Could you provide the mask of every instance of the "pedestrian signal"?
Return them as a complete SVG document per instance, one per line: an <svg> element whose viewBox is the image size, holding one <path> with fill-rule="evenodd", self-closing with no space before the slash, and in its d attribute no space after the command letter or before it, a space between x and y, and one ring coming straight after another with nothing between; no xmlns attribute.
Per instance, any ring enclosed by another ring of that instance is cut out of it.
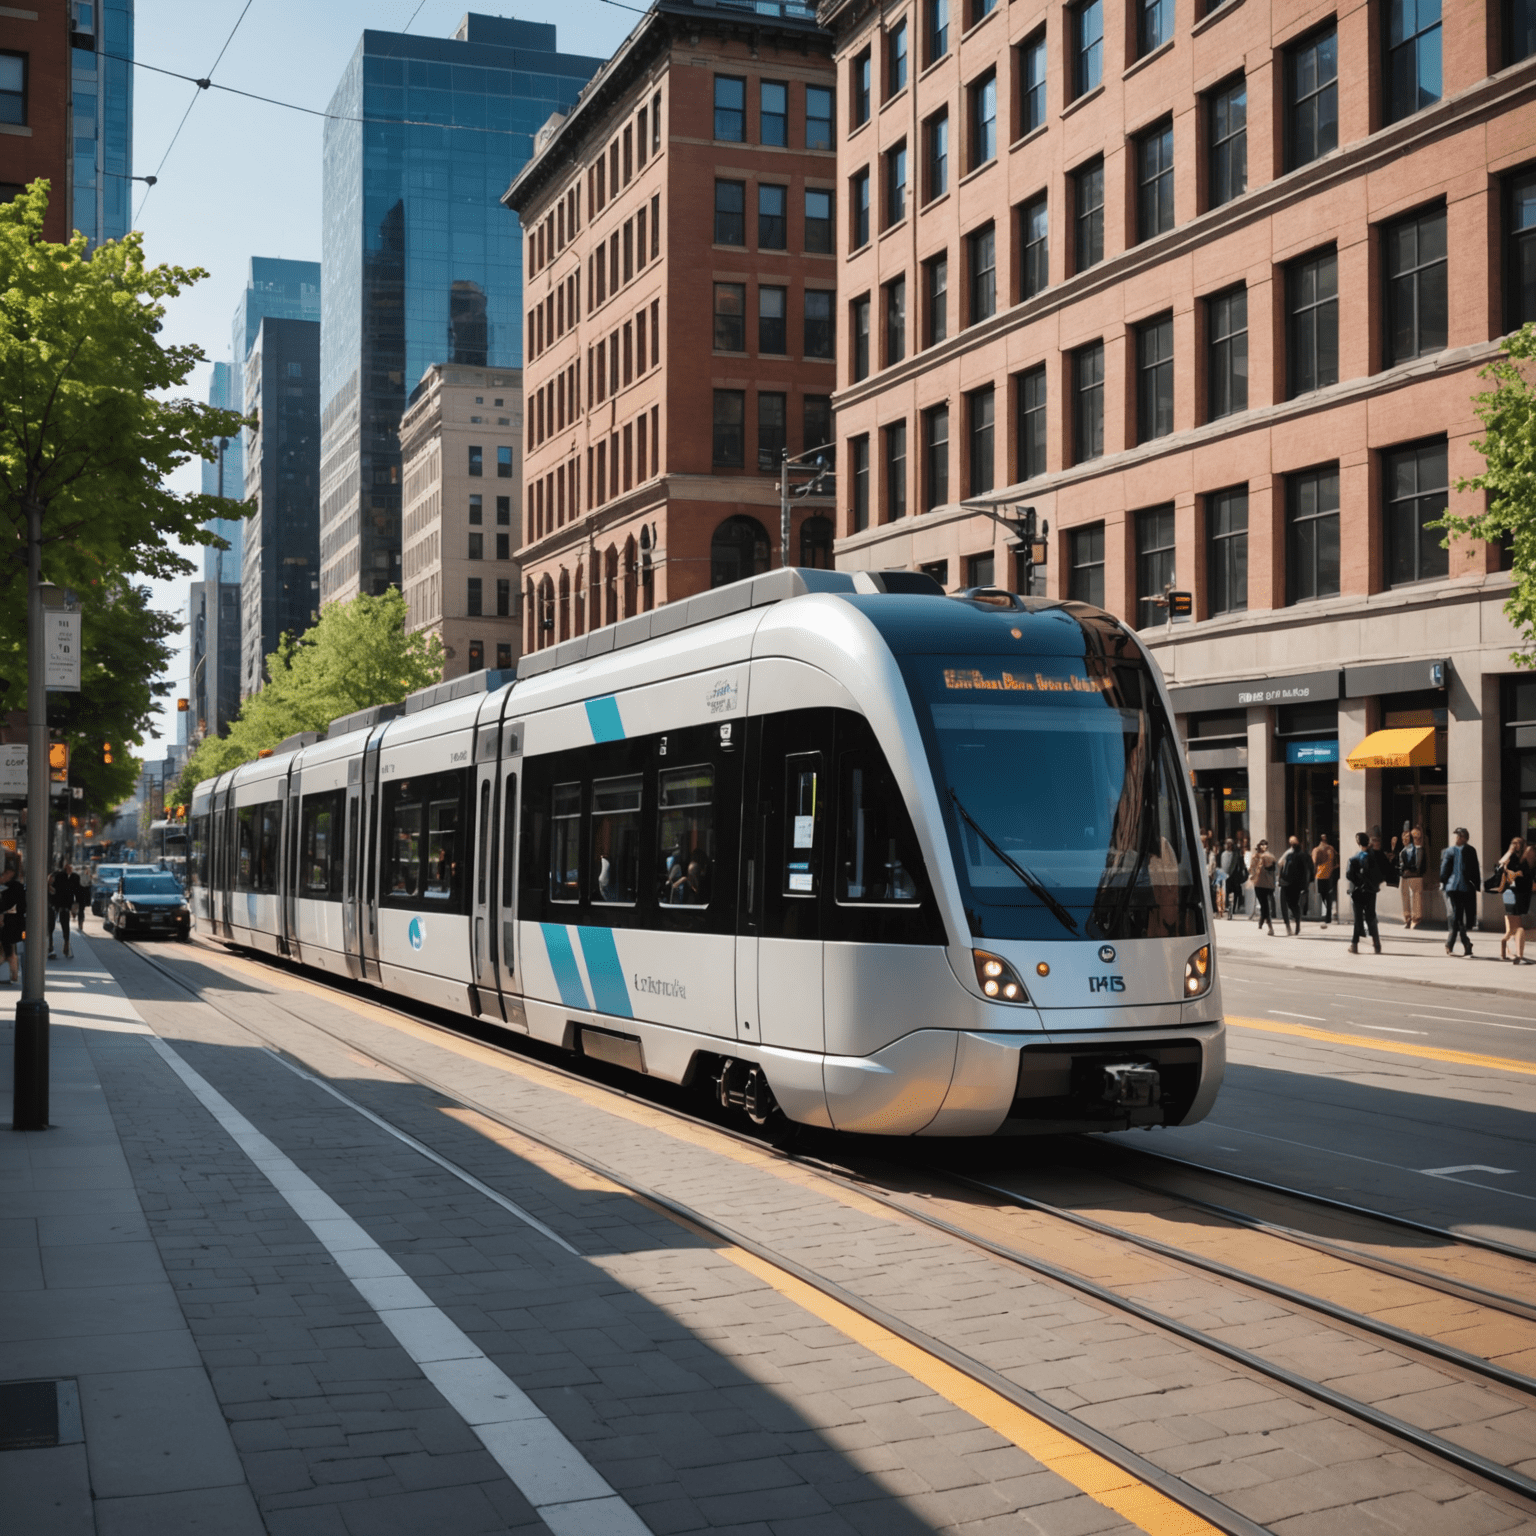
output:
<svg viewBox="0 0 1536 1536"><path fill-rule="evenodd" d="M103 745L103 765L111 765L113 761L112 750L112 744L106 741Z"/></svg>
<svg viewBox="0 0 1536 1536"><path fill-rule="evenodd" d="M1168 593L1168 600L1170 617L1192 617L1193 606L1191 593L1186 591L1173 591Z"/></svg>

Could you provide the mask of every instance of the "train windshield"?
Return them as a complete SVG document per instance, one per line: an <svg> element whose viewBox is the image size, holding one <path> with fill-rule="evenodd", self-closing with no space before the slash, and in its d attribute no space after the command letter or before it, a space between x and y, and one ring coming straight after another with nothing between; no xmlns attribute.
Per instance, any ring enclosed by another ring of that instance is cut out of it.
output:
<svg viewBox="0 0 1536 1536"><path fill-rule="evenodd" d="M929 752L973 934L980 937L1122 939L1197 935L1205 931L1201 866L1171 728L1147 668L1138 662L1098 663L1065 656L963 658L928 654L901 658Z"/></svg>

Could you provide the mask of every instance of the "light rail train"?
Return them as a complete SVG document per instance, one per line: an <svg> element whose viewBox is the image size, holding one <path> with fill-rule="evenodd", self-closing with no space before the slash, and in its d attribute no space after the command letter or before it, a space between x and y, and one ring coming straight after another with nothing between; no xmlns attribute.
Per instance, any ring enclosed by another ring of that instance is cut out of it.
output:
<svg viewBox="0 0 1536 1536"><path fill-rule="evenodd" d="M403 714L369 711L198 786L190 808L189 891L199 930L674 1082L700 1082L762 1124L772 1115L849 1132L962 1137L1189 1124L1208 1113L1224 1073L1225 1041L1207 884L1185 767L1159 669L1129 628L1092 606L986 591L949 598L925 575L781 570L658 609L523 659L518 675L481 673L413 696Z"/></svg>

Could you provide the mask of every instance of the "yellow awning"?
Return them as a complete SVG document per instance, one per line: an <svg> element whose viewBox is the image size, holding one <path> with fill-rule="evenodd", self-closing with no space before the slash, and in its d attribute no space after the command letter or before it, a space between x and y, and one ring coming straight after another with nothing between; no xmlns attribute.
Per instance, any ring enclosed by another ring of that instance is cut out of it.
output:
<svg viewBox="0 0 1536 1536"><path fill-rule="evenodd" d="M1354 770L1434 766L1436 762L1436 732L1433 726L1378 730L1370 734L1347 757L1349 767Z"/></svg>

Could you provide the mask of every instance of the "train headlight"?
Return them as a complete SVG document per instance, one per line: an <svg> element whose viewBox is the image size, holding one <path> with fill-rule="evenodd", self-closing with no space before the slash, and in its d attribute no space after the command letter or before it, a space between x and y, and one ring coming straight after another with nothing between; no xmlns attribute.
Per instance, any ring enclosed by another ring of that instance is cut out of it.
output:
<svg viewBox="0 0 1536 1536"><path fill-rule="evenodd" d="M1030 1000L1021 978L1008 962L989 952L974 949L973 954L977 977L984 995L990 1000L1004 1003L1025 1004Z"/></svg>
<svg viewBox="0 0 1536 1536"><path fill-rule="evenodd" d="M1203 994L1210 988L1212 977L1212 962L1210 945L1202 946L1193 953L1186 962L1184 977L1185 998L1192 998Z"/></svg>

